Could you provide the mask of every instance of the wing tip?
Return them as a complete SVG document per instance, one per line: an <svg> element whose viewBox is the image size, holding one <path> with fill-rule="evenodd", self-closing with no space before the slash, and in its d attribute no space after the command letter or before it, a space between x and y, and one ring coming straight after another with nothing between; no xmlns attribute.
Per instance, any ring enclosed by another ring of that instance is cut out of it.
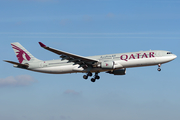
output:
<svg viewBox="0 0 180 120"><path fill-rule="evenodd" d="M39 42L40 46L42 47L46 47L46 45L45 45L41 42Z"/></svg>
<svg viewBox="0 0 180 120"><path fill-rule="evenodd" d="M2 60L5 62L7 62L7 60Z"/></svg>

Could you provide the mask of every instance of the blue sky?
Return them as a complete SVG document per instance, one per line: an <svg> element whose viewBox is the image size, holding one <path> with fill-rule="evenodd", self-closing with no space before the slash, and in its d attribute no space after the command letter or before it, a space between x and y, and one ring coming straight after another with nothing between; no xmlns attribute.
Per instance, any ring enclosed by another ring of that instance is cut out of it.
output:
<svg viewBox="0 0 180 120"><path fill-rule="evenodd" d="M140 0L65 0L67 1L60 0L0 0L0 58L0 120L82 120L121 120L175 120L179 120L180 103L179 72L180 63L179 62L179 57L172 62L162 65L162 72L157 72L157 66L134 68L128 68L126 76L115 76L105 73L100 73L101 79L93 83L82 78L83 74L74 74L54 75L38 73L14 68L11 64L2 61L7 60L18 61L10 44L12 42L19 42L30 52L36 57L43 60L59 59L59 56L41 48L37 43L40 41L54 48L84 56L89 56L116 53L131 52L143 50L168 50L179 56L180 52L180 13L180 2L176 0L152 0L150 1Z"/></svg>

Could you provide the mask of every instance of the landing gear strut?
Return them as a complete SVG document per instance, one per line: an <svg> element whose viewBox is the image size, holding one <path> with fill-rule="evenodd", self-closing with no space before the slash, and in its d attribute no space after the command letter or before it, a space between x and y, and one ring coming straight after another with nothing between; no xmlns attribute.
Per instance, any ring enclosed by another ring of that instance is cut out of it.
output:
<svg viewBox="0 0 180 120"><path fill-rule="evenodd" d="M98 76L98 72L96 72L94 76L94 78L91 78L91 82L95 82L97 80L95 79L100 79L100 76Z"/></svg>
<svg viewBox="0 0 180 120"><path fill-rule="evenodd" d="M94 75L95 79L100 79L100 76L98 76L98 73L95 73L95 77Z"/></svg>
<svg viewBox="0 0 180 120"><path fill-rule="evenodd" d="M160 69L161 65L162 64L158 64L158 69L156 70L161 71L161 67Z"/></svg>

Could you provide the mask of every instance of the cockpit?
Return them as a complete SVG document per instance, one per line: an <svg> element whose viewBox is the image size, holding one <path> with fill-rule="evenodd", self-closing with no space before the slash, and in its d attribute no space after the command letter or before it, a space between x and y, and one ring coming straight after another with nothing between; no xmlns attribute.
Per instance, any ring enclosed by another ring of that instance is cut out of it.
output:
<svg viewBox="0 0 180 120"><path fill-rule="evenodd" d="M167 52L167 54L172 54L172 52Z"/></svg>

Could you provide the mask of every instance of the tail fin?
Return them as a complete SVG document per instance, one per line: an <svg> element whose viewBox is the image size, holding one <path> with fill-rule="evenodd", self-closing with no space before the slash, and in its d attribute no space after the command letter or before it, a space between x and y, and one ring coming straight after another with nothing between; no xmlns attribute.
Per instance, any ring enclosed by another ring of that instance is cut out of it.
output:
<svg viewBox="0 0 180 120"><path fill-rule="evenodd" d="M13 49L19 61L19 63L24 64L24 63L35 62L42 61L36 58L23 47L20 43L16 42L15 43L11 43Z"/></svg>

